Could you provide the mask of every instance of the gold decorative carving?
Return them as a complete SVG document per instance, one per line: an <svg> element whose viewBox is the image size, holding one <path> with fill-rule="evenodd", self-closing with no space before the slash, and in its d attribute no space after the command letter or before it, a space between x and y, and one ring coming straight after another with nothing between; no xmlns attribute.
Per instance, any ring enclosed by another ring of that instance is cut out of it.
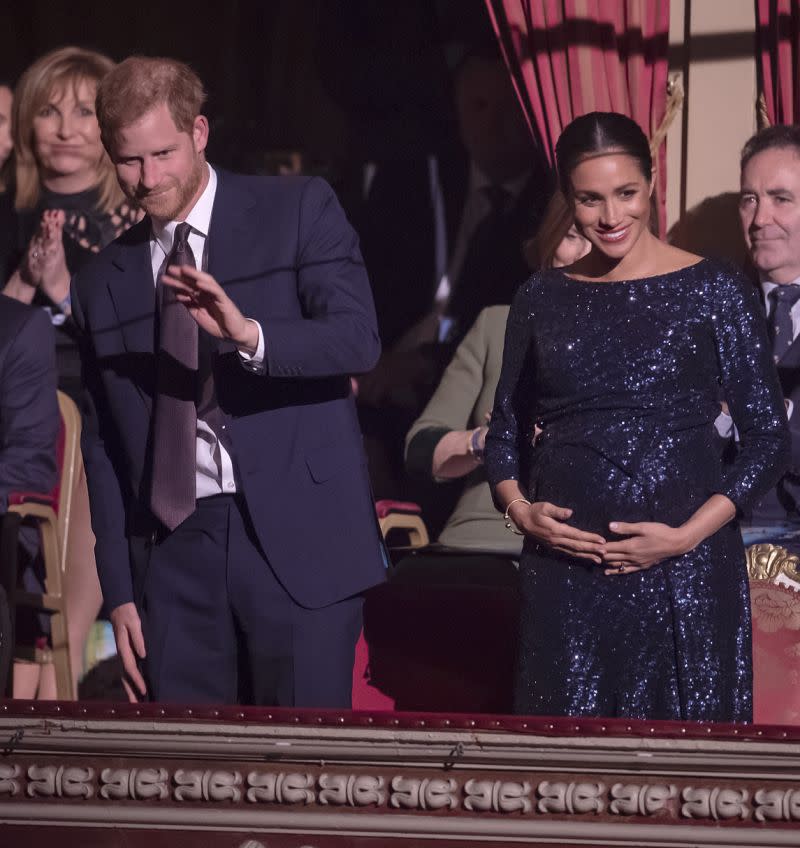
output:
<svg viewBox="0 0 800 848"><path fill-rule="evenodd" d="M800 581L800 557L791 553L784 547L766 543L750 545L746 550L746 556L748 575L751 580L774 580L779 574L783 574L791 579Z"/></svg>

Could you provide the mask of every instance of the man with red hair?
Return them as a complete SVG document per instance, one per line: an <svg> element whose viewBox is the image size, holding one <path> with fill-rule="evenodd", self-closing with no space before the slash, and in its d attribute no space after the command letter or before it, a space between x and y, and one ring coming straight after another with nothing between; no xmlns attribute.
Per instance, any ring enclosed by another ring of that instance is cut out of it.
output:
<svg viewBox="0 0 800 848"><path fill-rule="evenodd" d="M173 60L132 57L113 70L99 86L97 105L101 133L126 196L146 213L143 221L111 245L75 280L73 311L85 335L82 355L89 408L83 444L92 504L98 570L124 668L139 694L162 700L349 707L354 648L361 626L361 592L383 579L383 557L350 386L350 375L370 370L380 353L374 309L356 237L328 185L322 179L241 177L212 168L204 156L210 128L202 112L204 87L189 67Z"/></svg>

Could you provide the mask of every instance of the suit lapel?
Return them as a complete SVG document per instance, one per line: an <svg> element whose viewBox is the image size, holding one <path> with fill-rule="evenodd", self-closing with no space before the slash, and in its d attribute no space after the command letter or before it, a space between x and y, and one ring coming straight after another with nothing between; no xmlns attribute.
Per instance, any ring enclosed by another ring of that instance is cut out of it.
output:
<svg viewBox="0 0 800 848"><path fill-rule="evenodd" d="M114 246L115 254L111 259L116 273L109 278L108 288L125 348L128 353L142 357L138 365L153 369L152 379L144 382L154 383L155 352L155 321L156 301L149 240L150 234L150 220L146 218L126 233ZM149 411L152 401L148 394L143 391L141 384L137 381L137 388Z"/></svg>
<svg viewBox="0 0 800 848"><path fill-rule="evenodd" d="M252 240L258 237L258 229L250 218L255 202L254 197L241 183L222 171L217 171L218 183L213 206L208 239L208 271L228 292L232 299L236 300L236 285L252 274Z"/></svg>
<svg viewBox="0 0 800 848"><path fill-rule="evenodd" d="M154 352L155 304L155 287L152 270L149 240L150 227L148 219L144 219L127 233L115 247L116 253L111 261L118 273L109 279L108 286L126 348L129 352Z"/></svg>

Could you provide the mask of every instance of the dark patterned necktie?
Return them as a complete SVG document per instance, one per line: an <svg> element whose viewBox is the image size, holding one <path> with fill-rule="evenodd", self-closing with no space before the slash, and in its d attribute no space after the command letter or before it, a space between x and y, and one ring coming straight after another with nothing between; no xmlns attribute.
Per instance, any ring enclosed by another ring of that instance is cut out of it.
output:
<svg viewBox="0 0 800 848"><path fill-rule="evenodd" d="M769 333L772 344L774 358L776 362L780 360L792 344L794 335L791 311L794 305L800 298L800 285L788 284L776 286L769 294L772 306L768 322Z"/></svg>
<svg viewBox="0 0 800 848"><path fill-rule="evenodd" d="M153 466L150 504L153 514L172 531L195 510L197 414L196 408L198 361L198 326L185 306L176 299L174 290L159 281L159 346L157 358L157 379L154 411ZM176 228L173 245L165 267L172 265L197 266L188 241L191 226L182 222Z"/></svg>

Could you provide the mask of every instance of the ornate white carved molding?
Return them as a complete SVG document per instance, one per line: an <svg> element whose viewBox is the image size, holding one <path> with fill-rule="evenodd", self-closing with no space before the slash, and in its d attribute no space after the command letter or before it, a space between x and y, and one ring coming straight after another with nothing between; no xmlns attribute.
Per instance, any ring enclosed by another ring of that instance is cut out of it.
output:
<svg viewBox="0 0 800 848"><path fill-rule="evenodd" d="M0 716L0 739L14 739L0 758L0 825L145 829L149 827L232 832L229 846L242 846L246 835L270 848L277 835L293 834L292 848L313 845L317 835L386 836L414 841L477 838L500 844L504 841L604 845L743 846L755 848L800 844L800 742L760 738L755 727L745 743L732 739L683 739L680 735L617 739L461 731L391 730L362 727L324 728L269 727L111 720L9 720Z"/></svg>

